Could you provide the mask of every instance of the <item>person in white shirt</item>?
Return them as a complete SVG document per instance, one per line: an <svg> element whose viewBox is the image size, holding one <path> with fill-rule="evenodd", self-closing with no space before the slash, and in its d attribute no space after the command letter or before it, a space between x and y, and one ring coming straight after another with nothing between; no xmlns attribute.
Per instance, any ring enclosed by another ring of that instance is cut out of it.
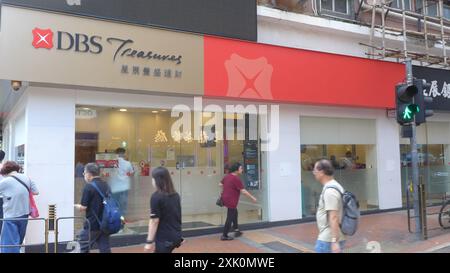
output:
<svg viewBox="0 0 450 273"><path fill-rule="evenodd" d="M123 148L117 148L116 152L118 155L118 164L117 173L111 179L111 190L113 199L117 201L118 204L121 211L122 216L125 216L127 214L128 200L128 194L130 187L130 177L134 176L134 171L133 167L131 163L125 159L126 150Z"/></svg>
<svg viewBox="0 0 450 273"><path fill-rule="evenodd" d="M352 153L351 151L347 151L344 158L343 157L342 165L342 169L349 170L353 169L355 168L355 164L353 158Z"/></svg>
<svg viewBox="0 0 450 273"><path fill-rule="evenodd" d="M332 163L328 160L323 159L316 162L313 170L313 174L316 180L323 186L316 214L316 217L319 234L316 242L315 251L318 253L335 253L342 252L346 239L340 228L340 224L342 219L343 205L341 194L344 192L344 188L334 179L334 169Z"/></svg>

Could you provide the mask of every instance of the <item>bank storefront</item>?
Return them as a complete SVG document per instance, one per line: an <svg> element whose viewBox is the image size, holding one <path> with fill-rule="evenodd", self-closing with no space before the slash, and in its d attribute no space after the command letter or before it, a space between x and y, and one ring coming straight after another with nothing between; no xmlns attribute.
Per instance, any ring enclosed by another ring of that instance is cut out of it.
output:
<svg viewBox="0 0 450 273"><path fill-rule="evenodd" d="M386 109L393 106L393 86L403 78L404 68L398 64L179 32L8 6L3 6L1 13L0 52L0 78L5 81L17 80L23 83L23 94L3 123L3 142L9 159L20 161L28 175L37 182L41 193L37 200L42 216L47 217L48 205L56 205L57 217L81 216L72 206L79 201L83 184L82 169L87 162L97 162L102 168L102 177L112 184L118 179L118 148L125 150L125 158L134 168L126 174L127 187L117 190L125 193L126 228L116 238L145 238L149 214L149 199L154 190L151 185L151 170L162 165L168 168L182 200L183 230L205 232L220 229L226 218L225 210L216 206L215 201L220 192L219 183L231 162L239 161L244 164L245 173L242 177L245 187L259 200L255 205L242 197L239 209L239 224L266 224L271 222L296 220L313 215L320 186L312 179L311 164L315 159L334 156L339 165L338 179L361 198L364 210L396 208L401 206L398 129L396 122L386 117ZM60 222L59 241L71 241L82 222L69 219ZM27 244L43 243L44 226L32 222L28 227ZM390 76L371 84L373 71L386 70ZM352 169L345 167L348 152L351 152Z"/></svg>

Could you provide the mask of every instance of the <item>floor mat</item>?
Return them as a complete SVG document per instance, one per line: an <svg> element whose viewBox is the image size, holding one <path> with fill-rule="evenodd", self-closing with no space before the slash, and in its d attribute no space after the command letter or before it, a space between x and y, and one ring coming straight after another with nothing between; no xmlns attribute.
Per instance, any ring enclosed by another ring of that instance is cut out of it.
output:
<svg viewBox="0 0 450 273"><path fill-rule="evenodd" d="M304 252L298 249L297 249L285 244L278 241L272 241L274 242L263 243L263 245L269 248L278 252L285 253L302 253Z"/></svg>
<svg viewBox="0 0 450 273"><path fill-rule="evenodd" d="M182 228L183 230L188 229L197 228L207 227L211 227L215 226L209 223L198 221L195 222L190 222L182 223ZM135 232L140 233L147 233L148 231L148 226L137 226L135 227L128 227Z"/></svg>

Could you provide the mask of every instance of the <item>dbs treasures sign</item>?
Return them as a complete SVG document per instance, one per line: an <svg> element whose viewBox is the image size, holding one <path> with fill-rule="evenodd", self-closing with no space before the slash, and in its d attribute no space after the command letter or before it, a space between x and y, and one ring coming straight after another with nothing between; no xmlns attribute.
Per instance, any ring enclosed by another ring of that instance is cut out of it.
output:
<svg viewBox="0 0 450 273"><path fill-rule="evenodd" d="M0 3L60 12L105 19L114 20L149 26L153 26L233 38L255 41L257 40L257 29L256 0L0 0Z"/></svg>
<svg viewBox="0 0 450 273"><path fill-rule="evenodd" d="M89 36L85 34L78 33L72 34L68 32L58 31L57 34L57 49L60 50L70 51L72 50L79 53L84 53L99 54L103 52L102 37L97 35ZM182 56L170 55L162 55L152 51L146 51L133 49L128 47L135 42L131 39L125 39L110 37L105 40L117 49L114 53L113 61L116 61L117 57L129 57L139 59L139 58L151 60L152 59L160 61L171 61L178 65L182 63ZM49 49L53 48L53 33L51 29L42 29L36 28L32 30L33 36L33 40L32 45L36 48L44 48Z"/></svg>
<svg viewBox="0 0 450 273"><path fill-rule="evenodd" d="M161 30L55 14L48 14L43 12L4 6L2 16L3 25L0 40L0 79L15 79L36 82L106 88L126 89L203 95L203 37L195 35Z"/></svg>

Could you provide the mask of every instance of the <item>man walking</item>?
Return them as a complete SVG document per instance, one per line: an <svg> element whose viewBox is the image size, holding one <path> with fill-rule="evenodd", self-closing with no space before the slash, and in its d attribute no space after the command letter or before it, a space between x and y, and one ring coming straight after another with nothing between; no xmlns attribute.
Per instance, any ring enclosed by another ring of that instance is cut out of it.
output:
<svg viewBox="0 0 450 273"><path fill-rule="evenodd" d="M134 171L133 167L131 163L125 159L126 151L124 148L117 148L116 152L118 156L118 163L117 174L111 178L111 184L112 196L116 201L119 205L121 212L122 216L126 216L127 212L128 202L128 195L130 187L130 177L134 176Z"/></svg>
<svg viewBox="0 0 450 273"><path fill-rule="evenodd" d="M94 163L89 163L85 166L84 173L84 178L87 183L84 187L81 200L81 204L76 204L75 206L78 210L86 212L86 217L89 224L85 222L83 229L79 235L81 253L89 253L91 248L95 243L98 246L100 253L111 253L110 242L110 238L109 234L106 234L100 230L100 223L102 220L103 210L104 208L102 196L97 191L96 187L101 191L104 196L110 195L110 188L108 184L100 178L100 169L98 165Z"/></svg>
<svg viewBox="0 0 450 273"><path fill-rule="evenodd" d="M319 233L315 248L315 251L319 253L337 253L342 252L345 242L345 237L340 229L340 225L342 217L343 207L342 199L341 195L344 191L343 187L333 178L334 170L332 163L328 160L323 159L316 162L314 166L313 173L316 180L321 183L323 187L321 195L320 195L318 208L316 214L317 224L319 231Z"/></svg>

